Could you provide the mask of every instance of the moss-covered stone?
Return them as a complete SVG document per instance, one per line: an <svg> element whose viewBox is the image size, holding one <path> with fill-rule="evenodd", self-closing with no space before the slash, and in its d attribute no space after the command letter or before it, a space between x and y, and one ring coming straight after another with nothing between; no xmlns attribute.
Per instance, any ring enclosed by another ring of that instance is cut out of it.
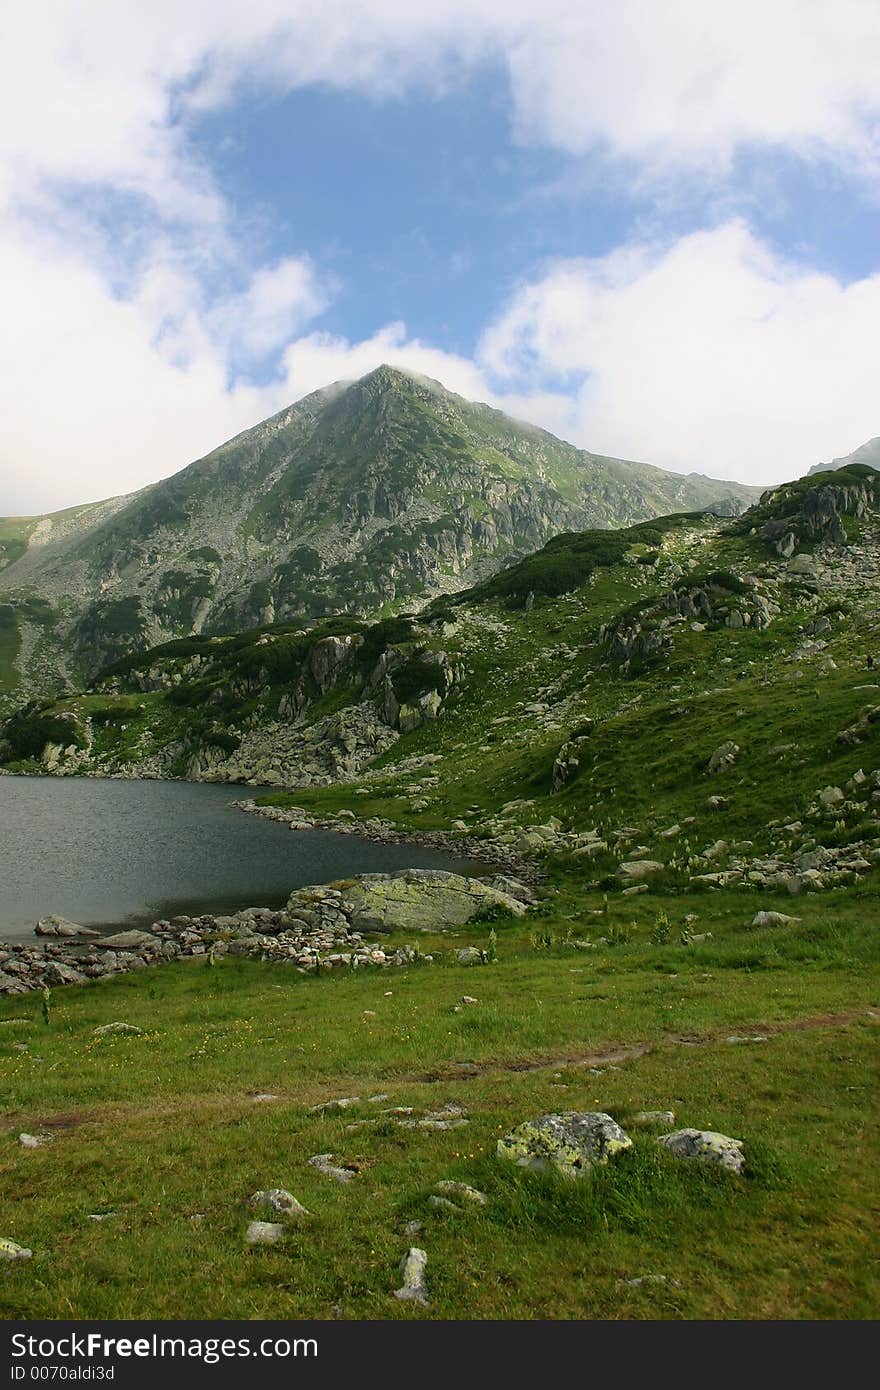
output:
<svg viewBox="0 0 880 1390"><path fill-rule="evenodd" d="M604 1165L614 1156L632 1147L630 1138L611 1116L603 1112L567 1112L558 1114L548 1114L522 1124L498 1141L497 1156L532 1170L555 1170L569 1178L579 1178L598 1165Z"/></svg>
<svg viewBox="0 0 880 1390"><path fill-rule="evenodd" d="M509 895L477 880L446 872L412 869L389 875L363 875L345 890L345 900L352 905L350 920L353 928L360 931L387 932L398 930L436 932L463 925L494 909L500 909L521 917L526 911L524 905Z"/></svg>

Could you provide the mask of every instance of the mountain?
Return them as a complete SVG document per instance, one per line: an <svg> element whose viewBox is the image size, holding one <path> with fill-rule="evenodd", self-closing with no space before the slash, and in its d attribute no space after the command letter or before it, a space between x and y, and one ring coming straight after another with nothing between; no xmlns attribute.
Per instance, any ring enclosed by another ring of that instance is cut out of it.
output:
<svg viewBox="0 0 880 1390"><path fill-rule="evenodd" d="M435 382L384 366L355 382L330 385L240 435L172 477L133 494L43 517L0 520L0 694L17 686L16 696L55 689L64 678L75 687L124 654L179 636L226 633L256 625L331 614L382 615L466 587L566 530L624 525L674 510L708 509L735 514L756 497L758 489L591 454L488 407L468 402Z"/></svg>
<svg viewBox="0 0 880 1390"><path fill-rule="evenodd" d="M847 467L852 464L865 465L880 471L880 435L868 441L848 455L833 459L830 463L820 463L813 466L809 471L809 475L836 470Z"/></svg>
<svg viewBox="0 0 880 1390"><path fill-rule="evenodd" d="M399 615L374 623L343 615L310 625L278 624L229 636L191 636L119 660L86 693L25 707L0 726L0 760L8 771L186 778L295 788L296 807L313 806L483 838L505 853L582 852L600 875L612 873L627 843L686 883L723 872L749 888L810 872L812 888L853 881L880 862L880 691L872 671L880 614L880 474L855 464L837 481L803 479L772 490L740 518L680 513L620 529L561 534L537 552L467 590L437 598L415 617ZM678 834L691 848L677 855Z"/></svg>

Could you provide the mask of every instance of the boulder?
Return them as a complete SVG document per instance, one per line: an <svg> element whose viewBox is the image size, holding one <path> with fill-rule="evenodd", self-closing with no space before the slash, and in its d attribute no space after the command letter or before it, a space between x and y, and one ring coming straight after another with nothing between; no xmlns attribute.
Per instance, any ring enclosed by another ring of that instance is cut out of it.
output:
<svg viewBox="0 0 880 1390"><path fill-rule="evenodd" d="M686 1128L659 1137L656 1142L678 1158L689 1159L695 1158L715 1163L732 1172L740 1173L744 1166L743 1141L715 1132Z"/></svg>
<svg viewBox="0 0 880 1390"><path fill-rule="evenodd" d="M36 935L51 937L81 937L98 935L93 930L85 928L62 917L53 914L39 920L34 930Z"/></svg>
<svg viewBox="0 0 880 1390"><path fill-rule="evenodd" d="M522 1124L497 1142L497 1157L511 1161L520 1166L540 1171L553 1169L572 1179L582 1176L595 1166L606 1164L610 1158L632 1146L632 1141L612 1117L603 1112L567 1112L556 1114L547 1114Z"/></svg>
<svg viewBox="0 0 880 1390"><path fill-rule="evenodd" d="M133 1036L142 1034L142 1029L129 1023L120 1021L117 1021L96 1027L93 1032L96 1037L123 1035L129 1035Z"/></svg>
<svg viewBox="0 0 880 1390"><path fill-rule="evenodd" d="M644 860L622 861L617 870L617 876L626 884L638 882L654 874L662 872L666 866L658 861Z"/></svg>
<svg viewBox="0 0 880 1390"><path fill-rule="evenodd" d="M76 969L61 962L50 961L42 975L42 982L49 986L61 986L71 984L80 984L85 983L87 977Z"/></svg>
<svg viewBox="0 0 880 1390"><path fill-rule="evenodd" d="M828 786L819 792L818 799L822 806L828 809L841 805L845 800L845 795L841 788L834 786Z"/></svg>
<svg viewBox="0 0 880 1390"><path fill-rule="evenodd" d="M331 1152L312 1156L308 1161L309 1165L313 1167L323 1175L330 1177L342 1183L347 1183L353 1180L356 1175L356 1170L352 1168L339 1166L333 1163L334 1156Z"/></svg>
<svg viewBox="0 0 880 1390"><path fill-rule="evenodd" d="M162 944L159 938L150 933L134 929L99 938L93 942L94 946L102 949L125 950L138 950L146 948L154 948L158 951Z"/></svg>
<svg viewBox="0 0 880 1390"><path fill-rule="evenodd" d="M368 874L359 876L352 884L330 885L343 888L345 899L351 910L350 921L354 931L389 932L396 930L437 932L467 924L488 911L498 908L522 917L527 909L519 900L478 880L442 871L409 869L390 874ZM289 909L294 912L296 893L289 902Z"/></svg>

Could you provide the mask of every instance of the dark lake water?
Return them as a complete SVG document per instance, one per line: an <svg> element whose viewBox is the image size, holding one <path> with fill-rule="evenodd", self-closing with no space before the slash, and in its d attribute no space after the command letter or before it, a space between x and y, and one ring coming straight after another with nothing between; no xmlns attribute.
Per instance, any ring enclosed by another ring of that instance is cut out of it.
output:
<svg viewBox="0 0 880 1390"><path fill-rule="evenodd" d="M246 906L280 906L294 887L370 872L422 866L474 874L474 861L409 844L376 844L356 836L323 831L292 832L285 826L231 808L235 798L259 793L252 788L170 782L10 777L0 777L0 941L29 936L38 918L55 912L85 926L137 925L177 913L233 910Z"/></svg>

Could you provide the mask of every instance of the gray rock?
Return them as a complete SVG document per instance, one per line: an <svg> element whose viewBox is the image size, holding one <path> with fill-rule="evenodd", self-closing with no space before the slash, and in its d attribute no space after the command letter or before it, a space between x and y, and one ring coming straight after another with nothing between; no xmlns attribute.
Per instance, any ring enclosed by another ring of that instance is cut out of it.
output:
<svg viewBox="0 0 880 1390"><path fill-rule="evenodd" d="M283 1189L269 1189L256 1192L250 1197L250 1205L255 1206L267 1206L279 1213L295 1218L307 1217L311 1214L291 1193Z"/></svg>
<svg viewBox="0 0 880 1390"><path fill-rule="evenodd" d="M402 1287L396 1290L393 1296L402 1301L412 1301L428 1307L426 1277L427 1255L425 1251L416 1247L411 1247L401 1261L400 1269L403 1279Z"/></svg>
<svg viewBox="0 0 880 1390"><path fill-rule="evenodd" d="M23 1247L11 1239L0 1237L0 1259L10 1260L31 1259L33 1252L29 1249Z"/></svg>
<svg viewBox="0 0 880 1390"><path fill-rule="evenodd" d="M53 914L39 920L34 930L36 935L51 937L81 937L98 935L93 930L85 928L62 917Z"/></svg>
<svg viewBox="0 0 880 1390"><path fill-rule="evenodd" d="M675 1124L675 1113L666 1109L666 1111L640 1111L633 1116L631 1122L635 1126L645 1128L656 1127Z"/></svg>
<svg viewBox="0 0 880 1390"><path fill-rule="evenodd" d="M314 1114L331 1114L335 1112L340 1112L360 1102L360 1097L354 1096L334 1099L310 1107L309 1113Z"/></svg>
<svg viewBox="0 0 880 1390"><path fill-rule="evenodd" d="M455 1196L461 1199L475 1204L484 1206L488 1204L488 1198L484 1193L463 1182L451 1180L442 1180L436 1184L436 1191L446 1197Z"/></svg>
<svg viewBox="0 0 880 1390"><path fill-rule="evenodd" d="M734 764L741 750L735 742L728 740L713 751L708 761L707 769L710 774L715 774L726 770Z"/></svg>
<svg viewBox="0 0 880 1390"><path fill-rule="evenodd" d="M800 921L800 918L774 911L761 910L756 913L751 922L751 927L768 927L785 925Z"/></svg>
<svg viewBox="0 0 880 1390"><path fill-rule="evenodd" d="M456 958L458 963L464 965L473 965L482 963L482 954L479 949L472 947L465 947L456 951Z"/></svg>
<svg viewBox="0 0 880 1390"><path fill-rule="evenodd" d="M341 1183L347 1183L353 1180L357 1172L352 1168L335 1165L332 1161L335 1156L331 1153L313 1155L308 1161L311 1166L324 1175L332 1178Z"/></svg>
<svg viewBox="0 0 880 1390"><path fill-rule="evenodd" d="M62 962L51 961L46 967L42 977L42 983L51 986L60 986L85 983L87 977L79 971Z"/></svg>
<svg viewBox="0 0 880 1390"><path fill-rule="evenodd" d="M428 1199L428 1205L434 1209L450 1211L454 1213L459 1213L461 1208L444 1196L433 1194Z"/></svg>
<svg viewBox="0 0 880 1390"><path fill-rule="evenodd" d="M610 1158L632 1147L632 1141L612 1117L603 1112L567 1112L544 1115L533 1121L525 1122L497 1142L497 1156L533 1170L554 1169L571 1178L581 1177L593 1167L607 1163Z"/></svg>
<svg viewBox="0 0 880 1390"><path fill-rule="evenodd" d="M826 808L831 808L842 804L845 800L845 794L842 789L836 786L827 786L818 793L818 799L822 806Z"/></svg>
<svg viewBox="0 0 880 1390"><path fill-rule="evenodd" d="M359 876L352 884L345 884L344 891L352 929L379 932L402 930L437 932L466 924L490 909L501 908L516 916L523 916L527 909L519 900L480 881L441 871L410 869L391 874L368 874ZM296 912L299 899L295 891L288 905L289 911Z"/></svg>
<svg viewBox="0 0 880 1390"><path fill-rule="evenodd" d="M283 1239L285 1234L285 1228L282 1224L260 1221L253 1221L248 1224L245 1236L246 1242L251 1245L272 1244L276 1243Z"/></svg>
<svg viewBox="0 0 880 1390"><path fill-rule="evenodd" d="M715 1132L686 1128L660 1137L655 1141L677 1157L685 1159L697 1159L713 1162L732 1172L740 1173L744 1166L743 1141Z"/></svg>
<svg viewBox="0 0 880 1390"><path fill-rule="evenodd" d="M119 950L137 950L152 947L158 950L161 945L160 939L153 934L139 930L134 929L95 939L93 944L96 948Z"/></svg>
<svg viewBox="0 0 880 1390"><path fill-rule="evenodd" d="M52 1142L52 1135L33 1135L26 1133L20 1133L18 1139L21 1146L27 1149L36 1149Z"/></svg>
<svg viewBox="0 0 880 1390"><path fill-rule="evenodd" d="M96 1037L124 1035L141 1036L143 1030L136 1026L126 1022L116 1021L96 1027L93 1032Z"/></svg>
<svg viewBox="0 0 880 1390"><path fill-rule="evenodd" d="M645 859L621 862L617 870L617 876L625 883L636 883L657 873L663 872L666 866L660 862Z"/></svg>

